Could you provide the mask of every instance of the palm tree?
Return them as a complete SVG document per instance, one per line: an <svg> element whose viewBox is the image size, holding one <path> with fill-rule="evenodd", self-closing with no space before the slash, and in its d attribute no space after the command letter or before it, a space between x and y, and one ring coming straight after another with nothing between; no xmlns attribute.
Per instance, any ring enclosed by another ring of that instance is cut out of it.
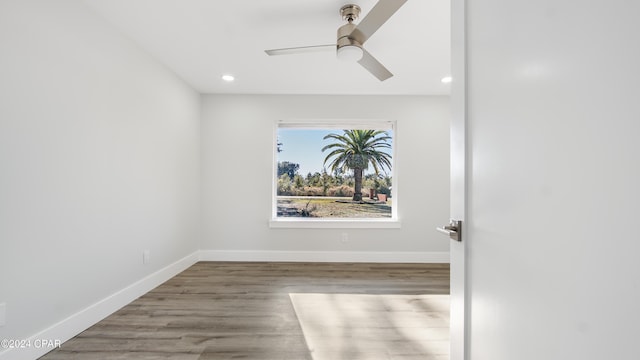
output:
<svg viewBox="0 0 640 360"><path fill-rule="evenodd" d="M391 149L391 145L388 141L392 139L387 133L381 130L343 130L344 134L327 134L323 139L332 139L336 141L323 147L321 151L331 150L324 160L324 164L330 162L329 166L332 172L338 169L346 170L348 169L353 170L355 183L354 190L353 201L362 201L362 184L363 172L371 166L377 175L383 168L391 169L391 155L381 150L387 149Z"/></svg>

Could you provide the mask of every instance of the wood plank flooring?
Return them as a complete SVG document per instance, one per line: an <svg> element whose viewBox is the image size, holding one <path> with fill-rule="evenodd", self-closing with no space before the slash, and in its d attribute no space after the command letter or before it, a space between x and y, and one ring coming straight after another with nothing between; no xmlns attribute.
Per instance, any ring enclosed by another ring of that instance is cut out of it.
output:
<svg viewBox="0 0 640 360"><path fill-rule="evenodd" d="M436 306L426 302L437 298L424 295L449 295L449 264L297 263L233 262L200 262L126 306L41 358L45 360L72 359L175 359L196 360L219 359L280 359L311 360L406 359L448 360L448 306L443 306L442 296ZM375 319L382 313L373 311L385 310L385 325L358 320L360 330L342 336L332 328L336 315L331 311L338 308L367 311L363 316ZM389 322L400 328L399 335L389 336ZM423 328L414 318L421 314L427 317ZM434 341L435 347L416 346L430 341ZM434 319L435 325L427 324L429 318ZM294 308L294 299L300 315ZM338 344L343 351L336 352ZM334 321L323 323L325 318Z"/></svg>

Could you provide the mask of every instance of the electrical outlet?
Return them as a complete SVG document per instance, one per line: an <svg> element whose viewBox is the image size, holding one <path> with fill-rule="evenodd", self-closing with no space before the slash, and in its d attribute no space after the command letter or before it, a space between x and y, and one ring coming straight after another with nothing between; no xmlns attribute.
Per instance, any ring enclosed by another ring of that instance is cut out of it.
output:
<svg viewBox="0 0 640 360"><path fill-rule="evenodd" d="M5 326L6 322L6 303L0 303L0 326Z"/></svg>
<svg viewBox="0 0 640 360"><path fill-rule="evenodd" d="M150 249L149 251L148 249L143 251L143 264L148 264L150 261Z"/></svg>
<svg viewBox="0 0 640 360"><path fill-rule="evenodd" d="M348 242L349 238L348 233L344 232L342 233L341 234L341 242L344 243Z"/></svg>

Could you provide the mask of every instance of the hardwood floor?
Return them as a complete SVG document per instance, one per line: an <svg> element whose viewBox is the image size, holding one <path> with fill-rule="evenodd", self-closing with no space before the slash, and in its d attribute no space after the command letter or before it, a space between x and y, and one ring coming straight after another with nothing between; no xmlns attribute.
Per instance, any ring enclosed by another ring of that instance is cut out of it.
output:
<svg viewBox="0 0 640 360"><path fill-rule="evenodd" d="M449 264L294 263L224 262L200 262L146 294L41 358L46 360L69 359L176 359L195 360L218 359L312 359L317 360L334 359L448 359L448 318ZM361 317L348 320L348 332L335 322L337 317L354 313ZM417 320L417 316L424 316L425 321ZM343 313L331 313L340 308Z"/></svg>

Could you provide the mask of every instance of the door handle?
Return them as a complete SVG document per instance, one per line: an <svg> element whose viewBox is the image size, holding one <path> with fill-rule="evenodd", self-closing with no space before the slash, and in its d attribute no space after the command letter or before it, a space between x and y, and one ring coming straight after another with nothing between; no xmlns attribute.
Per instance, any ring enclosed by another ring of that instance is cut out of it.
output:
<svg viewBox="0 0 640 360"><path fill-rule="evenodd" d="M437 227L436 230L442 233L446 234L453 240L458 241L462 241L461 231L462 229L462 221L458 220L450 220L449 224L442 227Z"/></svg>

